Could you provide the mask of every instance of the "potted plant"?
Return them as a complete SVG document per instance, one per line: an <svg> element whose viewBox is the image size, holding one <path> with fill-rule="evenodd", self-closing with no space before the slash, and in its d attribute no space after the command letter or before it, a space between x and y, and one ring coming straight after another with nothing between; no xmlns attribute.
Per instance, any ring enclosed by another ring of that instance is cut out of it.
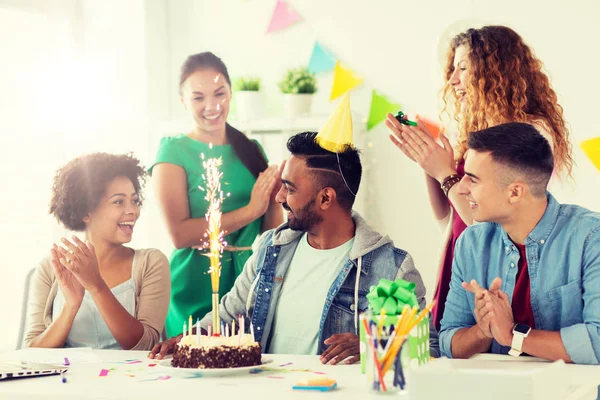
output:
<svg viewBox="0 0 600 400"><path fill-rule="evenodd" d="M260 91L260 78L252 77L242 77L235 80L234 85L237 117L241 120L248 120L262 117L264 109Z"/></svg>
<svg viewBox="0 0 600 400"><path fill-rule="evenodd" d="M309 72L306 67L288 70L284 76L283 80L279 82L279 87L284 95L284 112L287 118L292 118L309 113L313 94L317 91L316 78L315 74Z"/></svg>

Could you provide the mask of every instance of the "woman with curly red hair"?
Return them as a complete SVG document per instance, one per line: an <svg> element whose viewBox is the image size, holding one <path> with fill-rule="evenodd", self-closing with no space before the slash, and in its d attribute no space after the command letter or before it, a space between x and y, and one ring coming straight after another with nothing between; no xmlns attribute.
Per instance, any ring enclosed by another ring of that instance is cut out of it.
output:
<svg viewBox="0 0 600 400"><path fill-rule="evenodd" d="M392 132L390 139L406 156L420 165L425 173L429 198L435 217L445 231L444 246L439 262L438 281L435 294L437 304L433 311L434 324L439 329L450 282L455 241L465 228L473 223L471 208L478 206L458 194L454 186L464 175L464 159L468 134L493 126L509 122L524 122L532 124L546 137L554 151L556 173L570 175L573 163L569 133L564 120L562 107L557 103L557 95L551 87L548 77L542 70L542 63L516 32L504 26L485 26L479 29L470 29L456 36L452 41L449 49L445 71L446 84L443 91L445 110L453 113L459 127L457 146L454 150L446 136L440 135L441 145L437 143L422 122L417 117L418 127L412 127L401 124L389 113L386 124Z"/></svg>
<svg viewBox="0 0 600 400"><path fill-rule="evenodd" d="M159 341L169 305L170 289L170 273L168 259L157 249L133 249L124 245L132 240L133 230L140 215L141 201L141 190L145 180L146 172L137 159L130 155L117 155L102 153L93 153L76 158L58 170L54 179L50 211L63 226L72 231L85 232L85 241L73 236L71 240L64 238L52 247L49 255L38 266L33 277L27 315L28 322L25 340L26 347L88 347L106 349L149 350Z"/></svg>

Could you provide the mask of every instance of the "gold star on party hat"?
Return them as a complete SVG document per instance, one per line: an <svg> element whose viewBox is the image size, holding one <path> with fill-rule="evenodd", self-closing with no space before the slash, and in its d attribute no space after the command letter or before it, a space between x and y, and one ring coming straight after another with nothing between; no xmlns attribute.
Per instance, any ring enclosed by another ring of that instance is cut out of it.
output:
<svg viewBox="0 0 600 400"><path fill-rule="evenodd" d="M353 131L349 92L346 92L344 96L338 104L323 127L319 131L316 137L316 140L319 146L331 152L336 153L342 152L346 146L354 147L353 140Z"/></svg>

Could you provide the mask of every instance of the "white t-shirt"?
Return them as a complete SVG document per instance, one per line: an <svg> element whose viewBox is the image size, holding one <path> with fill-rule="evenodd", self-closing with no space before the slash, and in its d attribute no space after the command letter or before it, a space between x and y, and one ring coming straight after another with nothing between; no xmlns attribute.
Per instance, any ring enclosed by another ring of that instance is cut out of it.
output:
<svg viewBox="0 0 600 400"><path fill-rule="evenodd" d="M268 353L281 354L302 354L313 355L317 354L320 322L328 291L349 258L349 254L354 242L354 238L343 244L333 249L321 250L311 247L306 233L301 237L295 253L284 279L275 313L271 340Z"/></svg>

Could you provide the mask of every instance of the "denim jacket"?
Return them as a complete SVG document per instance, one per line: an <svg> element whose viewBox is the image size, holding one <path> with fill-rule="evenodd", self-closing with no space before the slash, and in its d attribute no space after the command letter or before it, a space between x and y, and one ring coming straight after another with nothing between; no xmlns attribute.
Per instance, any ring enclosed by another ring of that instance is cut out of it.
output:
<svg viewBox="0 0 600 400"><path fill-rule="evenodd" d="M325 350L324 340L332 335L349 332L358 334L358 314L367 310L368 302L366 296L372 284L376 286L381 278L392 280L399 278L416 283L416 295L422 309L425 305L425 288L419 273L415 268L411 256L405 251L394 247L390 237L382 236L371 228L358 213L353 212L352 217L355 223L355 239L347 261L328 291L321 316L318 343L318 355ZM231 321L241 314L247 315L253 324L256 341L261 343L262 349L268 349L275 310L287 270L290 265L303 232L291 230L285 223L276 229L265 232L259 239L257 249L246 263L243 271L237 279L231 291L222 298L219 309L221 318L225 321ZM439 356L439 348L437 332L430 324L431 331L430 350L433 357ZM212 312L200 321L204 329L212 320Z"/></svg>
<svg viewBox="0 0 600 400"><path fill-rule="evenodd" d="M597 364L600 357L600 215L578 206L560 204L548 193L548 203L543 217L525 240L527 262L530 279L531 302L536 330L559 331L566 350L573 362L583 364ZM489 287L495 277L502 278L502 289L512 302L518 263L520 257L519 252L502 227L495 223L480 223L467 228L456 242L450 289L441 326L440 338L442 355L452 357L451 341L458 329L474 326L476 322L473 313L475 296L463 289L460 284L474 279L482 286ZM510 348L504 347L493 341L490 349L492 353L506 354Z"/></svg>

